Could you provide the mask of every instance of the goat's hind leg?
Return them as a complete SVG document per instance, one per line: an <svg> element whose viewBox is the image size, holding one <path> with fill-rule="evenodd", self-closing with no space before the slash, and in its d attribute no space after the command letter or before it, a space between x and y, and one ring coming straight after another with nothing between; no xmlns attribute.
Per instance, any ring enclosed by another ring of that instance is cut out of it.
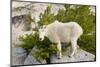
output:
<svg viewBox="0 0 100 67"><path fill-rule="evenodd" d="M77 51L77 39L72 39L71 42L72 51L70 55L69 56L69 57L73 57L74 55Z"/></svg>

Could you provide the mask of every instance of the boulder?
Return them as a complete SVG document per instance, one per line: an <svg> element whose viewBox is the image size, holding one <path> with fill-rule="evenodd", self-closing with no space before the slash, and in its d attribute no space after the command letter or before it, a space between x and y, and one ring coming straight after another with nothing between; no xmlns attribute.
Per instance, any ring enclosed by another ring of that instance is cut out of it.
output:
<svg viewBox="0 0 100 67"><path fill-rule="evenodd" d="M84 62L91 61L95 61L95 55L92 54L79 48L78 48L77 52L73 57L69 57L69 56L71 52L71 47L68 47L63 53L63 57L60 59L58 59L58 58L55 54L51 56L50 61L50 63L62 63L67 62L65 63L69 62L67 63L72 62ZM33 52L37 49L32 49L31 53L29 54L24 63L24 65L29 64L46 64L46 63L45 59L44 61L40 60L43 61L41 63L36 60L32 55L32 51Z"/></svg>
<svg viewBox="0 0 100 67"><path fill-rule="evenodd" d="M51 56L50 61L50 63L62 63L67 62L65 63L74 62L84 62L91 61L95 61L95 55L92 54L79 48L78 48L77 52L73 57L69 57L69 56L71 52L71 50L69 46L63 53L63 55L61 59L58 59L58 58L55 54ZM46 61L47 60L39 60L42 62L36 61L38 60L34 57L33 56L32 54L37 50L34 48L32 50L28 55L27 57L27 52L22 48L13 48L12 51L12 65L31 65L32 63L32 65L36 64L34 65L39 64L47 64Z"/></svg>
<svg viewBox="0 0 100 67"><path fill-rule="evenodd" d="M61 59L58 59L56 55L53 55L51 58L51 63L57 63L70 62L79 62L90 61L94 61L95 59L95 55L92 54L79 48L77 51L77 52L73 57L69 57L69 56L71 52L70 47L68 47L66 51L63 52L63 55Z"/></svg>
<svg viewBox="0 0 100 67"><path fill-rule="evenodd" d="M24 65L37 64L42 64L36 60L30 53L26 59L25 58Z"/></svg>
<svg viewBox="0 0 100 67"><path fill-rule="evenodd" d="M38 61L35 57L34 58L32 54L34 54L34 52L38 49L33 48L32 50L27 57L24 62L24 65L33 64L46 64L46 62L47 61L43 60Z"/></svg>
<svg viewBox="0 0 100 67"><path fill-rule="evenodd" d="M23 65L25 60L27 56L27 53L25 49L24 51L24 49L19 47L18 49L18 47L16 48L13 47L12 50L12 56L11 54L12 60L11 58L12 62L11 64L12 66L19 65Z"/></svg>

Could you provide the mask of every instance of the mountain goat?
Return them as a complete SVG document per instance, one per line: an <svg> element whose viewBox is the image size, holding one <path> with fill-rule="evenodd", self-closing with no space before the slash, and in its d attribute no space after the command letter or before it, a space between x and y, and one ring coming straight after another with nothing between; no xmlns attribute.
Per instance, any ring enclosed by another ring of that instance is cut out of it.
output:
<svg viewBox="0 0 100 67"><path fill-rule="evenodd" d="M73 57L73 56L77 50L77 41L79 37L83 34L83 31L80 25L75 22L63 23L60 22L56 20L57 21L55 21L52 23L46 26L41 29L39 29L39 38L41 41L44 40L44 36L48 37L49 38L51 42L53 42L57 43L57 47L58 51L57 52L58 58L61 58L62 56L62 51L61 42L64 43L62 42L67 43L71 42L72 51L70 55L68 56L72 57Z"/></svg>

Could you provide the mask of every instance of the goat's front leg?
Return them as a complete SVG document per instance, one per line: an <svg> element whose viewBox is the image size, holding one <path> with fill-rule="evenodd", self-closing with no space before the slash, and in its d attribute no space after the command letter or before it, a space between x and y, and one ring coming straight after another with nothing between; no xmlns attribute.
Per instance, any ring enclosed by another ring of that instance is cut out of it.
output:
<svg viewBox="0 0 100 67"><path fill-rule="evenodd" d="M57 45L57 49L58 49L57 53L58 59L61 59L62 57L62 49L60 41L59 41Z"/></svg>

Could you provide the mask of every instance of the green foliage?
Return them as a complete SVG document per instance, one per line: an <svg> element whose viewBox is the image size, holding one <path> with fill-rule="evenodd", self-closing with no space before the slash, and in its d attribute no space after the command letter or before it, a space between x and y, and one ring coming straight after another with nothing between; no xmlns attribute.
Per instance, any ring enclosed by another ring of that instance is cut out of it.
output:
<svg viewBox="0 0 100 67"><path fill-rule="evenodd" d="M41 59L43 60L50 57L52 53L53 54L57 52L57 47L56 43L52 43L46 36L43 41L41 41L39 40L39 36L36 32L35 34L28 34L30 35L26 34L25 36L21 36L20 35L19 40L23 43L18 46L21 47L25 49L25 51L26 49L29 54L33 47L34 48L35 47L37 51L34 51L32 55L38 60L42 60Z"/></svg>
<svg viewBox="0 0 100 67"><path fill-rule="evenodd" d="M78 44L81 48L85 50L94 54L95 54L96 50L96 36L86 35L85 35L80 38L82 39L79 39Z"/></svg>
<svg viewBox="0 0 100 67"><path fill-rule="evenodd" d="M34 54L33 52L33 56L37 58L37 60L45 60L46 58L50 58L51 55L57 52L57 47L56 43L49 42L51 41L46 37L45 38L43 41L38 42L37 46L36 44L36 49L38 49L37 52L36 50Z"/></svg>
<svg viewBox="0 0 100 67"><path fill-rule="evenodd" d="M87 34L92 32L95 26L95 15L92 14L90 8L90 6L84 5L79 5L81 6L77 5L63 5L65 6L65 10L63 9L61 9L59 10L57 15L56 16L56 20L58 20L62 22L68 22L72 21L76 22L83 28L84 32L84 34Z"/></svg>
<svg viewBox="0 0 100 67"><path fill-rule="evenodd" d="M38 21L39 25L42 26L43 25L47 25L51 23L55 20L55 17L53 13L51 13L51 7L53 6L48 6L46 10L45 9L44 14L41 13L39 17L40 17L40 21Z"/></svg>
<svg viewBox="0 0 100 67"><path fill-rule="evenodd" d="M63 9L61 9L57 12L59 13L55 16L56 20L63 22L67 21L66 20L65 14L65 10Z"/></svg>
<svg viewBox="0 0 100 67"><path fill-rule="evenodd" d="M22 47L23 48L29 53L36 44L38 40L38 38L37 34L35 34L33 35L32 33L28 35L29 34L27 34L23 36L19 36L19 41L23 42L17 47Z"/></svg>
<svg viewBox="0 0 100 67"><path fill-rule="evenodd" d="M91 32L93 29L95 25L95 16L91 13L90 8L90 6L84 5L64 5L65 9L61 9L59 10L57 15L55 15L52 13L51 12L51 6L48 6L46 10L45 10L43 14L41 12L40 17L40 21L38 22L40 26L45 25L47 25L55 21L56 20L60 21L66 23L64 22L68 22L72 21L76 22L80 25L81 25L84 31L84 34L91 33Z"/></svg>

